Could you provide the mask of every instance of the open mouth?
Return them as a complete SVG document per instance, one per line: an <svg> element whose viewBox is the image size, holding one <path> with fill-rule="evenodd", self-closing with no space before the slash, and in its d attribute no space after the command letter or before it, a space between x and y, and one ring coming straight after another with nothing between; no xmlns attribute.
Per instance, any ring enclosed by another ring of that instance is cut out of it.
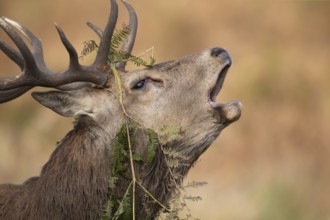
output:
<svg viewBox="0 0 330 220"><path fill-rule="evenodd" d="M214 108L221 106L221 103L217 103L216 100L216 98L220 91L222 87L227 73L231 65L229 63L222 69L218 76L216 83L213 88L209 91L208 96L208 101L212 107L216 107Z"/></svg>

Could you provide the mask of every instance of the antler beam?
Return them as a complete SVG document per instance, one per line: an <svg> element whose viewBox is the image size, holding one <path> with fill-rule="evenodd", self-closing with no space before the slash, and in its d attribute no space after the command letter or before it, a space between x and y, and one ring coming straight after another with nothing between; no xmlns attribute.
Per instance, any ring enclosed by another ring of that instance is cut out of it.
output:
<svg viewBox="0 0 330 220"><path fill-rule="evenodd" d="M67 84L82 82L92 83L99 86L104 86L109 76L109 70L107 70L108 55L110 48L112 35L117 21L118 13L118 6L116 0L110 0L111 4L111 10L108 22L104 32L100 31L101 36L100 46L94 62L91 66L83 66L79 64L78 55L75 49L65 35L61 28L56 23L55 25L61 40L69 55L70 63L67 70L57 73L50 71L46 66L43 55L43 50L41 42L35 35L26 28L16 22L4 17L0 18L0 26L12 40L16 46L18 51L0 39L0 49L13 61L20 67L21 72L18 76L12 77L0 77L0 103L6 102L16 98L23 94L30 89L36 86L51 87L59 89L66 88ZM18 33L20 33L29 40L33 48L32 53Z"/></svg>

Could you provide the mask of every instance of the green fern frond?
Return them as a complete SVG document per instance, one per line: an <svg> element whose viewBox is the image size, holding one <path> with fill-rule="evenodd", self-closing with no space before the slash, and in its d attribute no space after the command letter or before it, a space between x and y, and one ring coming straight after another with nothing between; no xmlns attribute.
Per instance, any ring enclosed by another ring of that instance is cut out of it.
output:
<svg viewBox="0 0 330 220"><path fill-rule="evenodd" d="M132 211L132 196L131 189L130 185L124 195L121 201L118 201L119 205L112 219L115 220L121 220L132 219L133 214Z"/></svg>
<svg viewBox="0 0 330 220"><path fill-rule="evenodd" d="M158 143L158 136L156 132L154 130L150 129L146 129L146 133L148 137L149 143L147 147L146 160L145 162L148 164L150 164L153 160L155 156L156 152L156 150Z"/></svg>
<svg viewBox="0 0 330 220"><path fill-rule="evenodd" d="M202 197L198 196L185 195L183 198L183 199L188 200L195 202L203 200L202 199Z"/></svg>
<svg viewBox="0 0 330 220"><path fill-rule="evenodd" d="M127 169L126 161L129 159L129 155L127 151L128 149L128 142L126 130L126 125L123 125L120 130L114 141L114 145L113 162L112 173L114 176L120 173L124 173Z"/></svg>
<svg viewBox="0 0 330 220"><path fill-rule="evenodd" d="M202 187L208 184L207 182L203 181L191 181L193 182L189 182L184 186L182 187L186 188L193 188Z"/></svg>
<svg viewBox="0 0 330 220"><path fill-rule="evenodd" d="M160 142L164 144L172 141L179 138L179 137L182 132L181 126L178 124L176 124L172 125L167 125L160 129L159 136Z"/></svg>
<svg viewBox="0 0 330 220"><path fill-rule="evenodd" d="M142 128L136 123L132 123L128 125L129 136L127 134L126 124L123 125L119 131L114 141L113 165L112 172L113 175L122 174L127 170L128 166L129 156L128 147L128 136L132 137L133 137L136 130ZM153 160L158 142L158 135L153 130L149 129L144 129L149 140L149 143L147 147L147 151L146 156L137 154L134 150L135 143L133 139L131 141L133 148L133 161L139 161L149 163Z"/></svg>
<svg viewBox="0 0 330 220"><path fill-rule="evenodd" d="M150 56L150 61L148 65L148 67L153 67L156 62L156 59L152 56Z"/></svg>
<svg viewBox="0 0 330 220"><path fill-rule="evenodd" d="M110 177L109 180L109 187L110 191L108 200L104 207L103 212L103 214L101 218L103 220L108 220L112 219L113 207L114 209L115 204L114 200L114 196L112 192L115 190L118 179L117 177Z"/></svg>
<svg viewBox="0 0 330 220"><path fill-rule="evenodd" d="M82 58L90 54L95 51L99 48L98 44L93 40L91 40L83 42L84 47L83 48L82 52L81 50L81 54L80 58Z"/></svg>
<svg viewBox="0 0 330 220"><path fill-rule="evenodd" d="M115 30L112 37L111 44L111 51L118 51L118 49L121 45L127 38L130 33L130 29L128 25L124 24L123 24L121 29L115 29Z"/></svg>
<svg viewBox="0 0 330 220"><path fill-rule="evenodd" d="M132 201L132 196L130 192L128 194L124 195L122 205L124 212L121 214L120 219L123 220L130 219L134 219L132 218L133 214Z"/></svg>
<svg viewBox="0 0 330 220"><path fill-rule="evenodd" d="M115 63L124 61L128 61L130 56L132 55L125 53L127 52L121 51L112 51L109 55L109 60L111 63Z"/></svg>
<svg viewBox="0 0 330 220"><path fill-rule="evenodd" d="M103 220L108 220L112 219L112 214L114 205L112 199L109 199L107 202L103 211L103 214L101 218Z"/></svg>
<svg viewBox="0 0 330 220"><path fill-rule="evenodd" d="M167 158L175 159L179 159L185 161L189 159L188 157L187 159L187 157L183 155L179 152L173 149L166 148L162 148L163 153L167 156Z"/></svg>
<svg viewBox="0 0 330 220"><path fill-rule="evenodd" d="M119 48L125 41L130 33L130 27L124 24L123 25L121 29L115 29L115 30L112 37L110 49L109 58L110 63L120 62L128 59L130 55L123 51L120 51Z"/></svg>
<svg viewBox="0 0 330 220"><path fill-rule="evenodd" d="M123 25L121 29L116 29L113 34L110 47L109 56L108 54L109 63L113 63L125 61L129 61L139 67L142 66L149 68L153 67L155 63L155 59L152 54L150 58L149 62L143 59L138 56L135 56L124 51L120 51L119 49L121 45L125 42L130 33L130 29L128 25L124 24ZM82 59L93 52L98 50L99 46L94 40L84 41L84 46L82 51L81 52L81 56L78 58Z"/></svg>
<svg viewBox="0 0 330 220"><path fill-rule="evenodd" d="M133 62L137 67L142 66L148 66L148 63L144 60L139 57L134 56L130 56L129 59L129 61Z"/></svg>
<svg viewBox="0 0 330 220"><path fill-rule="evenodd" d="M109 189L114 190L116 186L118 179L118 177L113 177L115 176L111 177L110 178L108 183L109 185Z"/></svg>

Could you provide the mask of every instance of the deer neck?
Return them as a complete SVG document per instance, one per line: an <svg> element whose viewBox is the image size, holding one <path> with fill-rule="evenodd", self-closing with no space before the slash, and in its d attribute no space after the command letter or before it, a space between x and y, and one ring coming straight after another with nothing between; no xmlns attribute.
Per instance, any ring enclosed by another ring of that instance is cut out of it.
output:
<svg viewBox="0 0 330 220"><path fill-rule="evenodd" d="M40 177L37 182L38 187L34 187L34 189L47 193L47 199L43 194L38 192L40 205L48 207L53 207L52 213L44 213L46 216L57 213L62 213L63 216L72 216L81 217L81 219L94 219L99 218L102 211L103 206L106 202L108 193L108 183L111 173L111 139L108 133L98 126L92 119L86 117L80 119L75 126L75 128L70 132L66 136L57 147L50 159L45 165L42 170ZM90 215L92 213L97 216L85 216L86 214Z"/></svg>
<svg viewBox="0 0 330 220"><path fill-rule="evenodd" d="M109 165L110 150L111 139L108 134L95 123L92 119L85 117L77 122L74 129L68 133L64 139L60 142L49 160L42 169L41 177L50 173L50 176L54 176L54 172L60 176L64 176L67 171L86 172L94 176L92 168L100 168ZM71 177L79 177L78 173Z"/></svg>

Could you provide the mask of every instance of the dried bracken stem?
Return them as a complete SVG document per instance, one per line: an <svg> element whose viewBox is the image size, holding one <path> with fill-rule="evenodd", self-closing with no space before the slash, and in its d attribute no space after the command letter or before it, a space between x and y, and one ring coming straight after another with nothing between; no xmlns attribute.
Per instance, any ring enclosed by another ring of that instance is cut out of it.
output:
<svg viewBox="0 0 330 220"><path fill-rule="evenodd" d="M128 116L128 115L125 109L123 102L123 95L122 90L121 81L118 71L116 69L114 64L112 63L111 62L110 66L113 73L118 86L119 94L119 101L123 110L125 115Z"/></svg>
<svg viewBox="0 0 330 220"><path fill-rule="evenodd" d="M136 182L143 190L148 196L149 196L158 204L168 212L170 212L170 210L155 198L142 184L138 182Z"/></svg>
<svg viewBox="0 0 330 220"><path fill-rule="evenodd" d="M127 195L133 183L133 182L132 180L127 188L125 193L124 194L123 198L120 203L118 207L119 207L122 205L124 201L125 195ZM113 220L117 219L115 218L117 213L119 212L119 208L118 208L116 212L114 213L114 217L111 219ZM134 215L133 218L134 220Z"/></svg>
<svg viewBox="0 0 330 220"><path fill-rule="evenodd" d="M137 56L137 57L141 57L145 55L147 53L151 52L151 57L154 58L154 46L152 46L152 47L146 50L138 55Z"/></svg>
<svg viewBox="0 0 330 220"><path fill-rule="evenodd" d="M123 98L121 82L119 74L115 67L113 63L111 63L111 68L115 77L118 86L119 92L119 101L125 115L126 133L127 131L128 146L130 158L130 164L132 176L132 203L133 217L132 215L133 220L135 220L135 200L136 182L136 178L134 166L134 162L131 143L130 136L130 134L128 124L128 115L125 109L125 107L123 103Z"/></svg>
<svg viewBox="0 0 330 220"><path fill-rule="evenodd" d="M133 214L132 219L135 220L135 201L136 183L137 182L136 178L134 166L134 161L133 156L131 143L130 139L130 135L128 125L128 119L127 115L125 116L126 122L126 128L128 140L128 146L130 158L130 163L132 175L132 206Z"/></svg>

